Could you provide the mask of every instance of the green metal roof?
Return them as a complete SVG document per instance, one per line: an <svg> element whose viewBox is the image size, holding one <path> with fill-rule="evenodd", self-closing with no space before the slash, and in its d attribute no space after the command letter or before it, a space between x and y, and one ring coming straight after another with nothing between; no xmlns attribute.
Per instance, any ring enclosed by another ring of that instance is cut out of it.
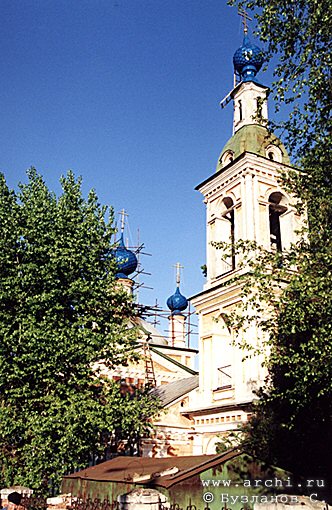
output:
<svg viewBox="0 0 332 510"><path fill-rule="evenodd" d="M246 152L250 152L261 156L266 157L266 148L270 145L274 145L279 148L282 154L282 163L288 165L291 163L287 152L284 146L276 136L272 134L263 126L256 124L249 124L242 127L230 138L224 147L219 158L216 170L217 172L221 170L223 166L221 161L224 154L228 151L233 151L233 158L235 159L243 153Z"/></svg>
<svg viewBox="0 0 332 510"><path fill-rule="evenodd" d="M159 347L151 346L150 344L150 350L154 352L162 357L168 361L172 363L178 367L188 372L193 375L197 375L199 373L198 372L184 365L178 361L167 355L157 348ZM162 345L161 348L163 347Z"/></svg>

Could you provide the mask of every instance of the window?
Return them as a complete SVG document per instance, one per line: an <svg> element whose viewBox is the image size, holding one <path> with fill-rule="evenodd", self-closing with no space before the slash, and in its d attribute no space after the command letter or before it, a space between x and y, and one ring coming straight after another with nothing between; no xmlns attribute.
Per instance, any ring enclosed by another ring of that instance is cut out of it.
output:
<svg viewBox="0 0 332 510"><path fill-rule="evenodd" d="M238 101L239 109L239 121L242 121L243 120L243 116L242 101L240 100Z"/></svg>
<svg viewBox="0 0 332 510"><path fill-rule="evenodd" d="M278 146L272 144L268 146L267 146L265 150L265 156L272 161L281 162L282 162L282 152Z"/></svg>
<svg viewBox="0 0 332 510"><path fill-rule="evenodd" d="M218 370L218 389L227 389L232 387L232 384L231 365L224 365L226 366L219 367Z"/></svg>
<svg viewBox="0 0 332 510"><path fill-rule="evenodd" d="M225 166L232 162L234 159L234 155L233 151L229 150L222 155L221 160L222 166Z"/></svg>
<svg viewBox="0 0 332 510"><path fill-rule="evenodd" d="M262 99L261 97L257 97L256 100L256 115L258 120L261 120L262 118Z"/></svg>

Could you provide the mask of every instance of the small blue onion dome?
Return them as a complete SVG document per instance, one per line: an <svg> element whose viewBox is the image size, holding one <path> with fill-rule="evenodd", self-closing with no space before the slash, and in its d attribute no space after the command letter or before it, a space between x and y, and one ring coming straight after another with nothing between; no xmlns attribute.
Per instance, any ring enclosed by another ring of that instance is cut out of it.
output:
<svg viewBox="0 0 332 510"><path fill-rule="evenodd" d="M120 239L118 242L118 246L114 251L114 255L117 265L117 269L116 278L122 278L127 279L129 275L133 273L136 269L138 264L136 254L126 248L124 242L123 235L122 233Z"/></svg>
<svg viewBox="0 0 332 510"><path fill-rule="evenodd" d="M250 42L249 37L245 34L243 41L243 43L241 47L237 49L233 57L233 62L234 68L240 75L243 82L253 81L254 78L261 68L264 61L262 52L260 48Z"/></svg>
<svg viewBox="0 0 332 510"><path fill-rule="evenodd" d="M167 299L167 305L168 307L171 311L171 315L180 315L182 314L180 313L186 309L188 305L188 301L180 292L179 287L177 287L175 293Z"/></svg>

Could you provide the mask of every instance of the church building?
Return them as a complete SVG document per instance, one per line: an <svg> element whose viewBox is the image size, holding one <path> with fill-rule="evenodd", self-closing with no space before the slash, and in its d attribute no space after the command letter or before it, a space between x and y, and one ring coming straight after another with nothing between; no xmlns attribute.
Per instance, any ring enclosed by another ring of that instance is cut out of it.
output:
<svg viewBox="0 0 332 510"><path fill-rule="evenodd" d="M232 100L234 105L233 134L222 150L214 173L195 188L202 193L206 207L206 234L207 280L203 290L191 298L199 318L199 389L191 394L187 413L195 422L195 436L193 454L215 454L215 446L225 432L236 429L250 417L250 404L254 398L254 391L263 384L267 372L262 365L264 357L260 343L261 334L253 324L242 333L246 343L261 351L261 355L254 355L244 359L247 353L234 344L234 334L227 320L227 314L241 305L241 286L235 277L248 269L239 267L239 256L234 248L238 240L253 241L268 250L287 250L296 240L296 233L302 222L292 203L292 199L280 186L280 170L287 171L290 167L289 157L281 141L267 130L268 113L267 96L268 88L260 83L256 76L263 63L261 50L249 40L246 28L243 43L233 56L234 70L239 82L226 98L226 102ZM226 242L228 247L226 256L222 257L222 250L214 245L219 242Z"/></svg>
<svg viewBox="0 0 332 510"><path fill-rule="evenodd" d="M194 369L194 357L197 351L186 346L184 338L184 317L182 312L187 306L187 300L180 292L178 278L176 292L166 301L170 310L169 323L169 338L165 339L147 323L141 320L138 325L142 332L141 345L145 360L136 365L115 369L112 377L142 385L150 372L153 385L167 412L155 421L156 437L143 439L141 450L144 456L154 457L215 454L216 446L228 432L235 430L250 418L250 408L257 389L262 386L267 375L263 362L266 355L262 342L262 332L252 323L236 337L227 318L230 312L240 311L243 297L238 277L250 269L241 263L241 255L237 254L236 245L239 240L253 242L267 250L276 251L286 250L297 240L295 232L301 228L301 219L292 203L292 198L280 186L280 171L286 172L291 169L289 157L283 143L268 130L268 88L259 82L257 75L263 63L262 51L250 41L245 27L243 43L234 54L235 87L222 102L222 106L232 101L234 106L233 134L222 150L214 172L195 188L202 193L206 207L206 257L207 279L203 290L190 299L199 318L199 374ZM133 281L128 277L138 265L135 255L126 248L121 235L116 254L119 282L128 292L132 292ZM238 338L253 348L245 352L239 345ZM220 242L227 244L227 251L217 247Z"/></svg>
<svg viewBox="0 0 332 510"><path fill-rule="evenodd" d="M176 290L167 300L167 304L169 311L167 337L150 322L139 316L132 318L130 326L136 329L137 335L137 351L140 356L139 361L130 363L126 366L116 366L111 370L103 364L102 359L98 366L104 375L118 382L124 392L133 392L138 388L148 385L161 402L164 410L154 421L155 431L154 436L141 439L140 452L144 457L163 457L183 455L191 455L194 436L191 433L193 419L182 414L182 409L189 404L188 394L198 387L198 373L195 369L195 357L198 351L190 347L186 340L186 330L185 326L186 318L185 311L188 306L188 300L180 293L180 265L178 262L177 266ZM124 240L124 216L126 212L122 211L121 234L113 254L117 265L117 271L116 276L118 283L128 294L132 295L135 283L132 277L138 267L138 262L135 252L126 247ZM119 452L111 452L113 456Z"/></svg>

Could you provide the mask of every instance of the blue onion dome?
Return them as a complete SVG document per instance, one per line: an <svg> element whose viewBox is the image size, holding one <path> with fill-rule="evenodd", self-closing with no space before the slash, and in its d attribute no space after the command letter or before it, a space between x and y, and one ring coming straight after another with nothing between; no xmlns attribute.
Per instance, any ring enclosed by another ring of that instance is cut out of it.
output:
<svg viewBox="0 0 332 510"><path fill-rule="evenodd" d="M114 251L114 255L117 265L117 269L116 278L122 278L127 279L129 275L133 273L136 270L138 263L136 255L125 247L123 236L122 232L117 248Z"/></svg>
<svg viewBox="0 0 332 510"><path fill-rule="evenodd" d="M179 287L177 287L175 293L167 299L167 305L168 307L171 311L171 315L180 315L182 314L180 313L186 309L188 305L188 301L180 292Z"/></svg>
<svg viewBox="0 0 332 510"><path fill-rule="evenodd" d="M237 49L233 57L233 63L235 71L239 73L242 81L244 82L253 81L256 75L261 68L264 61L262 52L260 48L250 42L249 38L245 33L242 46Z"/></svg>

